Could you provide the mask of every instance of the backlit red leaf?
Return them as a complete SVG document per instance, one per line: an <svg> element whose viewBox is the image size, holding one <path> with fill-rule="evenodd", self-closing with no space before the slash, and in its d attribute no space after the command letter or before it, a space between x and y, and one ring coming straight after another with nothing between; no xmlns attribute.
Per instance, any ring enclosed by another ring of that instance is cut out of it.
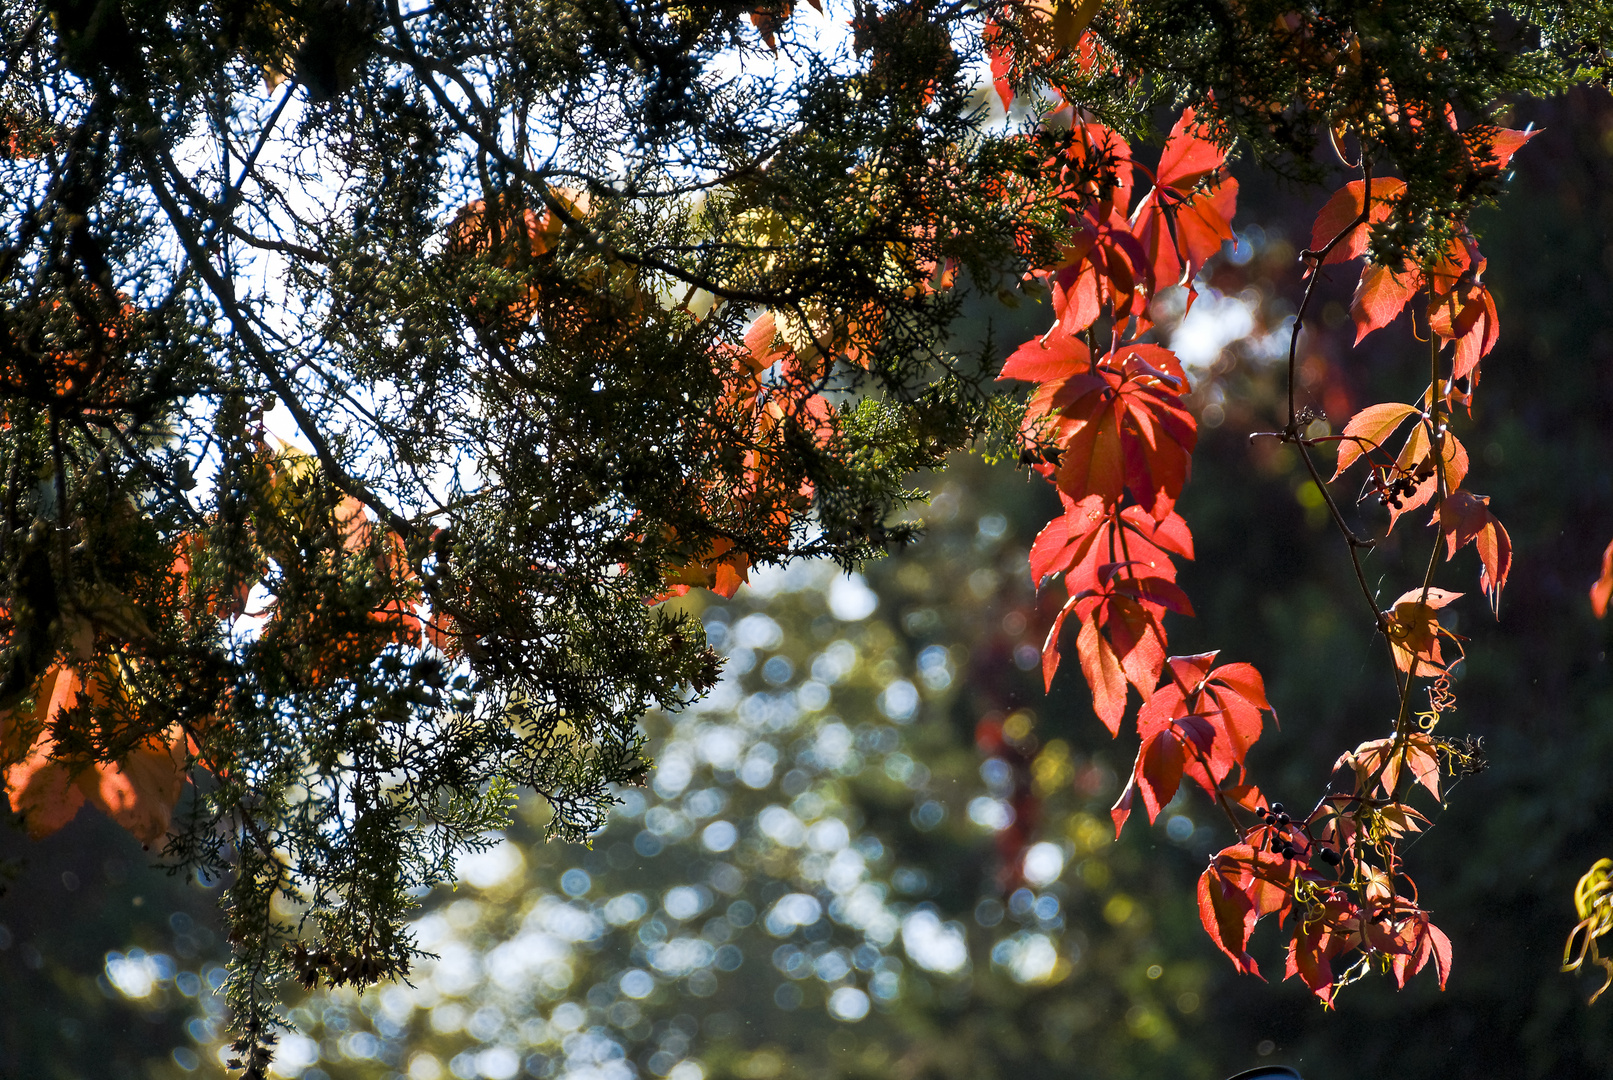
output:
<svg viewBox="0 0 1613 1080"><path fill-rule="evenodd" d="M1369 406L1354 415L1346 425L1340 442L1334 480L1364 455L1377 455L1391 435L1411 416L1418 415L1420 411L1416 406L1399 403L1384 403Z"/></svg>
<svg viewBox="0 0 1613 1080"><path fill-rule="evenodd" d="M1125 711L1127 680L1121 664L1108 640L1100 633L1096 622L1083 622L1078 639L1078 651L1082 670L1092 691L1094 711L1113 735L1118 735L1120 723Z"/></svg>
<svg viewBox="0 0 1613 1080"><path fill-rule="evenodd" d="M1390 325L1421 286L1421 275L1410 269L1395 270L1375 263L1368 263L1363 270L1351 303L1351 313L1357 327L1356 344L1375 330Z"/></svg>
<svg viewBox="0 0 1613 1080"><path fill-rule="evenodd" d="M1481 560L1480 587L1490 599L1493 611L1498 607L1499 597L1509 575L1512 557L1510 538L1503 525L1489 510L1489 497L1459 490L1448 494L1439 507L1437 521L1447 543L1447 559L1453 558L1458 549L1470 543L1474 544Z"/></svg>
<svg viewBox="0 0 1613 1080"><path fill-rule="evenodd" d="M1598 619L1604 618L1610 602L1613 598L1613 541L1603 552L1600 575L1590 588L1590 596L1593 612Z"/></svg>
<svg viewBox="0 0 1613 1080"><path fill-rule="evenodd" d="M1372 209L1367 223L1351 225L1360 218L1366 199L1366 183L1361 180L1353 181L1335 193L1324 206L1313 225L1310 249L1317 252L1336 237L1350 230L1327 255L1323 264L1344 262L1364 255L1367 250L1370 225L1386 220L1405 187L1404 181L1395 178L1381 177L1372 180Z"/></svg>

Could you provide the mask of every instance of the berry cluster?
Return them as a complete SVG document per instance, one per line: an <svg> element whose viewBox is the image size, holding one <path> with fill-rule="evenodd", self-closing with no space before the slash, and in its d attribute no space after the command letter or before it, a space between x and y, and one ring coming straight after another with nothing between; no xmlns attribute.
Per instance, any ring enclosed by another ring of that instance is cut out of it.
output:
<svg viewBox="0 0 1613 1080"><path fill-rule="evenodd" d="M1374 473L1376 493L1381 503L1392 509L1399 510L1405 500L1415 495L1417 488L1433 475L1435 466L1432 460L1426 460L1414 471L1391 477L1389 468L1380 468Z"/></svg>
<svg viewBox="0 0 1613 1080"><path fill-rule="evenodd" d="M1269 807L1258 808L1257 813L1271 831L1266 844L1266 849L1285 858L1308 858L1307 849L1314 848L1321 859L1332 866L1336 866L1342 861L1337 851L1327 848L1322 848L1308 842L1303 845L1295 843L1288 834L1293 827L1293 819L1280 802L1272 802Z"/></svg>

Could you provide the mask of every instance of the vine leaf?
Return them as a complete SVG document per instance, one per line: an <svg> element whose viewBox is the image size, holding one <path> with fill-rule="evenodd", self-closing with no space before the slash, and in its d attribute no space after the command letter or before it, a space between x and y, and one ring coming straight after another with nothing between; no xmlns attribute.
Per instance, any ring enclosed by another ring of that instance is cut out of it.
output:
<svg viewBox="0 0 1613 1080"><path fill-rule="evenodd" d="M32 728L38 732L24 756L5 768L5 790L13 810L23 814L31 837L39 839L56 832L74 818L88 801L149 847L167 835L174 807L187 779L187 740L178 727L140 739L114 761L98 761L83 755L63 753L58 738L82 711L79 700L103 710L116 708L122 696L106 683L118 676L94 669L86 681L74 667L58 662L38 681ZM0 727L10 729L21 717L0 715ZM128 717L120 727L131 726Z"/></svg>
<svg viewBox="0 0 1613 1080"><path fill-rule="evenodd" d="M1158 521L1137 506L1129 506L1117 512L1094 496L1076 503L1066 497L1066 513L1049 522L1034 541L1029 556L1033 581L1039 585L1052 575L1064 573L1066 586L1072 595L1099 587L1099 569L1106 564L1127 562L1144 574L1174 583L1177 572L1172 556L1193 559L1192 535L1183 519L1174 512Z"/></svg>
<svg viewBox="0 0 1613 1080"><path fill-rule="evenodd" d="M1489 510L1489 497L1458 490L1447 495L1440 505L1436 517L1438 525L1447 542L1447 561L1453 558L1458 550L1470 543L1474 544L1481 560L1480 586L1490 600L1492 611L1498 611L1499 597L1510 573L1512 550L1509 535L1500 521Z"/></svg>
<svg viewBox="0 0 1613 1080"><path fill-rule="evenodd" d="M1364 267L1351 303L1350 311L1357 328L1355 343L1359 344L1367 335L1392 323L1421 286L1421 275L1408 265L1398 269L1369 262Z"/></svg>
<svg viewBox="0 0 1613 1080"><path fill-rule="evenodd" d="M1335 193L1322 208L1314 222L1310 246L1312 251L1318 251L1348 228L1350 233L1337 243L1323 261L1323 265L1345 262L1365 255L1368 247L1370 226L1387 220L1406 186L1404 180L1383 176L1372 180L1372 207L1367 222L1350 227L1362 214L1366 197L1366 185L1364 180L1353 181Z"/></svg>
<svg viewBox="0 0 1613 1080"><path fill-rule="evenodd" d="M1396 600L1388 617L1386 629L1397 665L1402 672L1415 668L1412 675L1437 675L1445 671L1446 665L1441 649L1441 639L1459 643L1460 637L1440 625L1437 611L1464 594L1436 588L1423 589L1418 587L1407 592Z"/></svg>
<svg viewBox="0 0 1613 1080"><path fill-rule="evenodd" d="M1263 732L1263 712L1274 712L1267 698L1262 677L1250 663L1235 663L1214 667L1217 651L1193 656L1174 656L1166 660L1171 677L1150 696L1138 714L1139 731L1145 739L1165 726L1192 715L1208 725L1212 739L1203 749L1202 760L1196 759L1187 765L1187 774L1213 796L1235 767L1243 766L1247 753Z"/></svg>
<svg viewBox="0 0 1613 1080"><path fill-rule="evenodd" d="M1430 734L1415 730L1403 739L1397 748L1395 739L1388 738L1369 741L1344 754L1335 762L1334 769L1350 768L1356 774L1358 791L1364 791L1368 783L1376 780L1376 793L1387 799L1393 798L1403 770L1407 771L1438 800L1440 796L1440 758L1438 745Z"/></svg>
<svg viewBox="0 0 1613 1080"><path fill-rule="evenodd" d="M1216 734L1213 724L1205 717L1189 715L1168 720L1146 735L1137 755L1131 780L1111 811L1117 838L1129 814L1133 793L1140 793L1151 825L1176 794L1183 776L1203 758L1209 756Z"/></svg>
<svg viewBox="0 0 1613 1080"><path fill-rule="evenodd" d="M1598 619L1605 617L1610 602L1613 598L1613 541L1603 552L1600 575L1589 591L1593 612Z"/></svg>
<svg viewBox="0 0 1613 1080"><path fill-rule="evenodd" d="M1164 147L1153 189L1138 204L1130 217L1131 229L1148 255L1151 276L1157 288L1189 281L1208 258L1218 252L1223 241L1234 239L1230 222L1236 209L1237 181L1224 174L1225 153L1207 138L1192 108L1185 110L1172 129Z"/></svg>
<svg viewBox="0 0 1613 1080"><path fill-rule="evenodd" d="M1383 403L1366 407L1354 415L1346 425L1339 446L1336 469L1332 479L1336 479L1358 460L1370 453L1381 449L1383 445L1408 417L1420 414L1416 406L1399 403Z"/></svg>

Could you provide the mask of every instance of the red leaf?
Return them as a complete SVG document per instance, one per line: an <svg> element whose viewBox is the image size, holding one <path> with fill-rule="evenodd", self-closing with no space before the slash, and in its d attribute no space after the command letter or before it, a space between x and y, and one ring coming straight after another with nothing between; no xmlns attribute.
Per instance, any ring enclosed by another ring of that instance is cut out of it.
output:
<svg viewBox="0 0 1613 1080"><path fill-rule="evenodd" d="M1151 824L1156 820L1160 811L1175 795L1181 781L1185 764L1191 753L1187 743L1168 727L1156 733L1140 747L1134 768L1134 776Z"/></svg>
<svg viewBox="0 0 1613 1080"><path fill-rule="evenodd" d="M1078 652L1082 669L1092 692L1094 710L1114 737L1118 735L1120 723L1125 711L1127 678L1119 660L1107 639L1101 634L1095 620L1083 623L1078 638Z"/></svg>
<svg viewBox="0 0 1613 1080"><path fill-rule="evenodd" d="M1533 129L1525 131L1503 128L1496 128L1490 140L1489 149L1493 158L1493 164L1498 170L1506 168L1512 156L1543 129Z"/></svg>
<svg viewBox="0 0 1613 1080"><path fill-rule="evenodd" d="M1044 446L1051 439L1060 450L1055 482L1069 502L1078 503L1095 494L1106 504L1115 504L1128 486L1136 500L1157 519L1165 520L1186 481L1197 436L1196 421L1179 399L1187 380L1173 354L1158 346L1126 346L1104 358L1096 369L1041 383L1028 405L1021 438L1030 446Z"/></svg>
<svg viewBox="0 0 1613 1080"><path fill-rule="evenodd" d="M1441 992L1446 988L1452 960L1452 945L1447 935L1430 922L1427 926L1427 937L1431 945Z"/></svg>
<svg viewBox="0 0 1613 1080"><path fill-rule="evenodd" d="M1098 410L1088 418L1077 420L1065 430L1069 433L1061 440L1062 458L1056 474L1056 482L1061 491L1075 498L1098 494L1106 504L1118 503L1124 488L1126 476L1121 434L1114 411L1100 394L1088 395Z"/></svg>
<svg viewBox="0 0 1613 1080"><path fill-rule="evenodd" d="M1176 571L1171 555L1193 558L1192 536L1182 519L1173 513L1159 522L1135 505L1116 512L1094 495L1077 503L1066 498L1066 513L1046 526L1033 544L1030 556L1033 581L1039 585L1050 574L1064 573L1070 594L1101 589L1099 570L1105 564L1125 564L1137 568L1141 575L1175 581Z"/></svg>
<svg viewBox="0 0 1613 1080"><path fill-rule="evenodd" d="M1224 152L1204 136L1205 128L1197 123L1195 110L1188 108L1182 114L1173 127L1164 146L1158 166L1156 183L1160 186L1175 188L1184 193L1192 190L1202 181L1223 168L1225 161Z"/></svg>
<svg viewBox="0 0 1613 1080"><path fill-rule="evenodd" d="M1613 598L1613 542L1610 543L1603 553L1600 575L1589 591L1593 612L1598 619L1604 618L1610 602Z"/></svg>
<svg viewBox="0 0 1613 1080"><path fill-rule="evenodd" d="M1220 250L1221 242L1233 238L1230 222L1236 207L1237 182L1222 175L1225 163L1224 153L1204 135L1191 108L1183 112L1168 138L1160 160L1156 185L1131 214L1131 229L1144 249L1155 288L1189 281L1205 260Z"/></svg>
<svg viewBox="0 0 1613 1080"><path fill-rule="evenodd" d="M1324 905L1324 915L1320 918L1300 922L1290 944L1285 977L1298 976L1324 1004L1331 1005L1336 991L1333 982L1331 959L1349 949L1360 937L1352 928L1359 923L1359 915L1347 901L1333 900Z"/></svg>
<svg viewBox="0 0 1613 1080"><path fill-rule="evenodd" d="M1111 809L1111 818L1115 828L1115 836L1118 840L1124 825L1128 819L1131 811L1131 806L1136 789L1136 776L1135 771L1129 776L1126 786Z"/></svg>
<svg viewBox="0 0 1613 1080"><path fill-rule="evenodd" d="M1386 220L1405 187L1404 181L1383 176L1372 181L1372 208L1367 225L1358 225L1328 253L1323 264L1344 262L1365 255L1368 244L1368 225ZM1360 217L1365 201L1365 181L1357 180L1336 192L1323 207L1314 223L1310 250L1319 251Z"/></svg>
<svg viewBox="0 0 1613 1080"><path fill-rule="evenodd" d="M1421 288L1421 275L1409 269L1396 270L1370 262L1364 268L1351 303L1351 312L1357 327L1356 345L1370 333L1393 322L1411 298Z"/></svg>
<svg viewBox="0 0 1613 1080"><path fill-rule="evenodd" d="M35 717L42 725L25 758L5 769L6 792L14 811L24 814L30 835L37 839L52 834L73 819L87 800L149 847L167 835L173 808L187 779L186 738L176 725L161 734L143 737L113 762L63 757L54 728L68 710L74 709L82 696L98 708L107 709L115 698L106 686L107 674L94 670L87 686L74 668L59 664L47 671L36 693Z"/></svg>
<svg viewBox="0 0 1613 1080"><path fill-rule="evenodd" d="M1090 352L1085 344L1075 337L1054 333L1027 342L1007 358L997 381L1010 379L1033 382L1049 382L1055 380L1065 380L1088 372L1091 366Z"/></svg>
<svg viewBox="0 0 1613 1080"><path fill-rule="evenodd" d="M1234 239L1231 221L1234 216L1239 185L1235 178L1227 178L1209 192L1199 194L1178 208L1175 219L1177 243L1184 263L1183 276L1190 281L1209 258L1220 251L1222 242Z"/></svg>
<svg viewBox="0 0 1613 1080"><path fill-rule="evenodd" d="M1197 895L1201 922L1213 942L1229 957L1240 972L1261 977L1257 963L1246 949L1256 916L1248 897L1240 890L1230 887L1218 871L1216 863L1212 862L1198 880Z"/></svg>
<svg viewBox="0 0 1613 1080"><path fill-rule="evenodd" d="M1188 716L1204 724L1215 737L1205 751L1210 766L1208 781L1200 780L1207 790L1226 779L1234 767L1243 763L1249 749L1262 735L1262 712L1271 711L1259 673L1250 665L1239 663L1211 669L1216 653L1187 657L1171 657L1168 662L1173 677L1149 697L1138 715L1139 731L1145 738L1168 722L1184 723Z"/></svg>
<svg viewBox="0 0 1613 1080"><path fill-rule="evenodd" d="M1473 542L1481 558L1480 587L1490 599L1493 611L1498 608L1499 596L1507 581L1512 557L1510 539L1503 525L1488 509L1489 497L1458 490L1447 495L1440 505L1437 518L1440 529L1447 542L1447 560L1452 559L1458 549Z"/></svg>

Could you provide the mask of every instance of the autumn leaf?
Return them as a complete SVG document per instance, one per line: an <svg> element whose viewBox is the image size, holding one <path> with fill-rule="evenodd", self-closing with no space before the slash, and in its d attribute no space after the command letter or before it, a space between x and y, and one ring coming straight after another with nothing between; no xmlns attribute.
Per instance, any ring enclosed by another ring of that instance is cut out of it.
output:
<svg viewBox="0 0 1613 1080"><path fill-rule="evenodd" d="M1409 671L1415 665L1414 676L1430 676L1442 673L1446 667L1441 648L1441 640L1460 642L1460 638L1440 624L1437 611L1464 594L1436 588L1417 588L1407 592L1397 599L1388 615L1385 631L1390 641L1395 661L1401 671Z"/></svg>
<svg viewBox="0 0 1613 1080"><path fill-rule="evenodd" d="M1366 407L1354 415L1347 423L1340 440L1336 468L1332 479L1337 479L1352 465L1364 456L1382 451L1387 440L1409 417L1419 415L1420 411L1416 406L1399 403L1384 403Z"/></svg>
<svg viewBox="0 0 1613 1080"><path fill-rule="evenodd" d="M6 794L13 810L23 815L31 836L39 840L69 823L88 801L149 847L167 835L174 807L187 779L187 740L176 724L162 733L140 738L115 760L109 762L63 756L59 748L57 726L67 722L80 700L103 711L114 710L114 689L107 684L119 677L96 669L85 680L75 668L58 663L42 677L36 691L35 717L41 725L25 757L4 769ZM127 716L123 722L132 725L137 719Z"/></svg>
<svg viewBox="0 0 1613 1080"><path fill-rule="evenodd" d="M1230 958L1239 972L1262 978L1256 961L1246 949L1256 920L1252 905L1245 893L1231 885L1212 864L1200 877L1197 888L1198 907L1202 925L1214 944Z"/></svg>
<svg viewBox="0 0 1613 1080"><path fill-rule="evenodd" d="M1374 785L1373 797L1393 798L1404 770L1439 800L1440 759L1438 746L1428 732L1416 731L1400 739L1387 738L1369 741L1342 755L1334 764L1334 770L1349 768L1356 774L1357 791L1365 793L1369 784Z"/></svg>
<svg viewBox="0 0 1613 1080"><path fill-rule="evenodd" d="M1489 510L1489 497L1458 490L1447 495L1438 508L1436 520L1447 543L1447 560L1453 558L1458 550L1470 543L1474 544L1481 560L1480 586L1490 600L1492 611L1498 612L1499 597L1509 575L1512 559L1510 538L1503 525Z"/></svg>
<svg viewBox="0 0 1613 1080"><path fill-rule="evenodd" d="M1172 556L1193 559L1193 537L1184 520L1174 512L1157 520L1136 505L1117 510L1095 495L1078 501L1065 497L1065 513L1048 523L1034 541L1029 556L1033 581L1040 586L1049 576L1064 573L1067 587L1072 594L1099 587L1099 568L1106 564L1125 562L1138 569L1138 573L1175 582L1177 573Z"/></svg>
<svg viewBox="0 0 1613 1080"><path fill-rule="evenodd" d="M1544 129L1520 130L1496 127L1488 131L1481 130L1480 153L1474 156L1487 159L1488 164L1498 171L1506 168L1517 151Z"/></svg>
<svg viewBox="0 0 1613 1080"><path fill-rule="evenodd" d="M1411 429L1391 468L1385 471L1386 476L1396 480L1407 480L1413 484L1409 493L1402 492L1389 501L1389 529L1393 528L1401 516L1427 503L1442 488L1448 494L1459 489L1468 472L1469 458L1464 446L1454 434L1446 429L1440 440L1440 458L1444 468L1436 470L1432 444L1428 434L1429 423L1425 420Z"/></svg>
<svg viewBox="0 0 1613 1080"><path fill-rule="evenodd" d="M1589 591L1593 613L1599 619L1604 618L1613 595L1613 541L1603 552L1600 575Z"/></svg>
<svg viewBox="0 0 1613 1080"><path fill-rule="evenodd" d="M1074 231L1055 266L1034 268L1033 275L1046 278L1052 292L1057 331L1072 336L1086 329L1108 307L1118 320L1146 314L1146 303L1154 288L1149 255L1124 216L1131 194L1134 170L1129 147L1119 135L1098 123L1075 126L1061 151L1057 195L1078 207L1074 214Z"/></svg>
<svg viewBox="0 0 1613 1080"><path fill-rule="evenodd" d="M1111 578L1104 592L1077 594L1066 603L1055 622L1043 650L1044 680L1049 687L1059 662L1058 638L1066 618L1073 613L1082 627L1077 639L1081 666L1094 695L1094 709L1113 735L1117 735L1125 706L1125 684L1129 682L1145 697L1156 687L1164 659L1164 635L1158 621L1164 609L1155 599L1130 595ZM1155 584L1147 588L1157 596L1156 585L1170 585L1155 579Z"/></svg>
<svg viewBox="0 0 1613 1080"><path fill-rule="evenodd" d="M1451 293L1436 306L1430 324L1431 331L1455 345L1451 379L1458 380L1471 378L1482 359L1494 348L1499 336L1498 315L1494 299L1487 287L1477 283L1471 283Z"/></svg>
<svg viewBox="0 0 1613 1080"><path fill-rule="evenodd" d="M1022 345L1005 360L1003 368L997 377L998 381L1009 380L1043 383L1068 380L1092 371L1091 354L1085 343L1075 337L1064 334L1051 334L1040 338L1034 338Z"/></svg>
<svg viewBox="0 0 1613 1080"><path fill-rule="evenodd" d="M1292 863L1278 854L1259 850L1244 842L1224 849L1214 856L1198 883L1198 902L1201 922L1212 940L1233 962L1240 972L1261 977L1256 962L1247 950L1247 944L1258 920L1273 913L1281 916L1293 905L1291 891L1295 871Z"/></svg>
<svg viewBox="0 0 1613 1080"><path fill-rule="evenodd" d="M1305 919L1298 924L1287 955L1285 978L1297 977L1325 1004L1331 1006L1336 995L1331 960L1360 943L1360 915L1354 904L1344 898L1332 898L1322 905L1318 917Z"/></svg>
<svg viewBox="0 0 1613 1080"><path fill-rule="evenodd" d="M1367 335L1392 323L1412 297L1418 292L1422 285L1422 275L1408 265L1397 269L1369 262L1363 267L1361 276L1351 302L1350 311L1357 328L1355 343L1359 344Z"/></svg>
<svg viewBox="0 0 1613 1080"><path fill-rule="evenodd" d="M1154 823L1165 805L1173 798L1187 769L1209 755L1215 735L1213 727L1204 717L1184 716L1169 720L1145 736L1135 761L1131 782L1111 812L1118 836L1130 811L1133 790L1141 796L1150 824Z"/></svg>
<svg viewBox="0 0 1613 1080"><path fill-rule="evenodd" d="M1115 652L1095 621L1082 623L1077 645L1081 668L1092 692L1094 711L1113 735L1117 735L1126 704L1127 684L1125 673ZM1057 638L1066 612L1072 610L1072 606L1067 606L1056 621L1043 650L1043 668L1045 685L1049 689L1059 661Z"/></svg>
<svg viewBox="0 0 1613 1080"><path fill-rule="evenodd" d="M1094 369L1040 383L1028 406L1022 437L1027 445L1055 444L1061 453L1054 481L1062 492L1076 502L1096 494L1107 504L1117 504L1125 488L1156 519L1166 518L1187 479L1197 435L1195 419L1179 400L1188 383L1173 353L1156 345L1127 345L1106 356ZM1031 362L1023 359L1018 366L1023 370Z"/></svg>
<svg viewBox="0 0 1613 1080"><path fill-rule="evenodd" d="M1368 247L1370 225L1386 221L1405 188L1405 181L1396 178L1378 177L1373 179L1371 188L1372 208L1366 223L1358 223L1366 201L1366 183L1362 180L1353 181L1335 193L1323 207L1313 225L1310 250L1319 251L1336 237L1343 236L1323 260L1324 265L1348 261L1365 255Z"/></svg>
<svg viewBox="0 0 1613 1080"><path fill-rule="evenodd" d="M1103 0L1015 0L1003 8L1008 20L1016 29L1029 54L1018 58L1010 41L999 25L988 22L982 34L990 61L994 85L1005 110L1011 106L1013 97L1008 77L1017 62L1039 64L1053 59L1077 47Z"/></svg>
<svg viewBox="0 0 1613 1080"><path fill-rule="evenodd" d="M1155 186L1138 204L1130 216L1131 230L1148 256L1149 274L1155 289L1188 282L1209 257L1219 252L1222 242L1234 238L1230 222L1236 207L1237 181L1224 175L1225 153L1206 137L1192 108L1185 110L1168 136L1158 167Z"/></svg>
<svg viewBox="0 0 1613 1080"><path fill-rule="evenodd" d="M1209 766L1207 775L1197 760L1188 766L1188 773L1210 794L1230 775L1234 767L1243 765L1249 749L1261 737L1264 713L1273 711L1265 693L1262 677L1252 665L1242 662L1213 667L1217 652L1167 659L1168 680L1150 696L1138 714L1138 729L1145 739L1162 726L1188 715L1199 717L1213 736L1202 753Z"/></svg>

